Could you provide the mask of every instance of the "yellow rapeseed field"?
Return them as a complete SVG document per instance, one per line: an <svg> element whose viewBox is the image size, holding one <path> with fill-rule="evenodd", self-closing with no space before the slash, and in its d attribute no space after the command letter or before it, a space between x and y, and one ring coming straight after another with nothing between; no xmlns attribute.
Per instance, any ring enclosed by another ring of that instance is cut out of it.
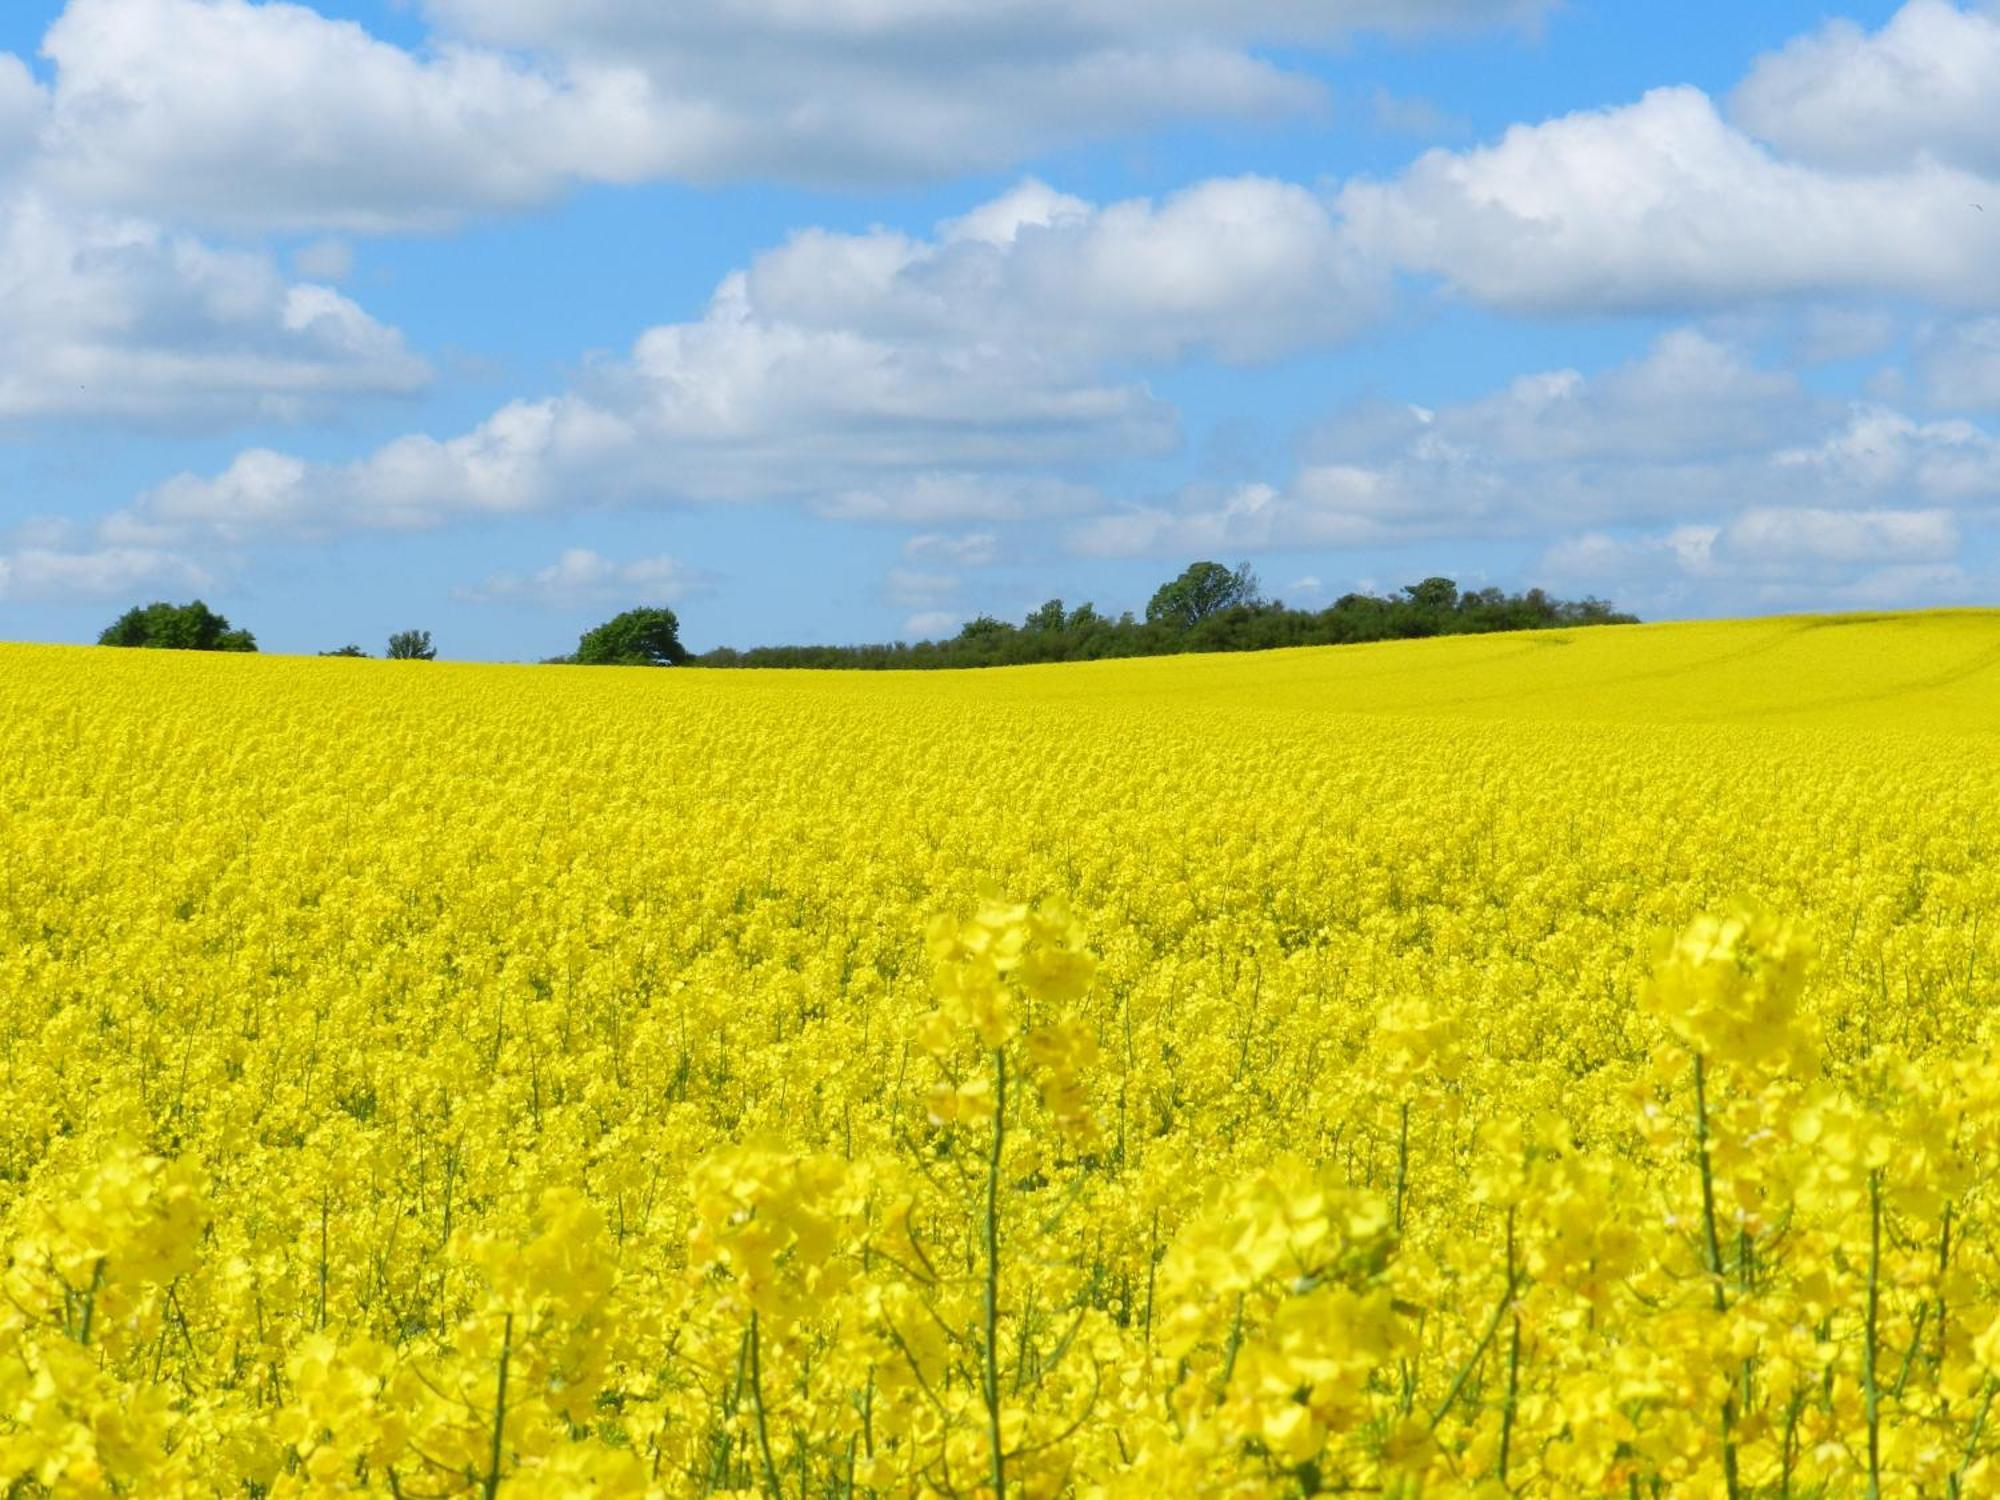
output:
<svg viewBox="0 0 2000 1500"><path fill-rule="evenodd" d="M528 1496L1987 1496L2000 1488L2000 615L1968 613L1635 628L956 674L768 674L463 666L0 647L0 1225L0 1494Z"/></svg>

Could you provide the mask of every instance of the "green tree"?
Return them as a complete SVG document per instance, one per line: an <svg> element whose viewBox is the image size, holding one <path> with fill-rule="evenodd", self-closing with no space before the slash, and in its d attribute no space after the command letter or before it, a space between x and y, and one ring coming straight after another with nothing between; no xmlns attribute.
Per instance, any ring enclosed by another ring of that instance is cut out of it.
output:
<svg viewBox="0 0 2000 1500"><path fill-rule="evenodd" d="M631 609L583 634L573 659L579 665L665 666L685 663L689 655L679 638L677 617L672 610L660 606Z"/></svg>
<svg viewBox="0 0 2000 1500"><path fill-rule="evenodd" d="M1233 571L1209 560L1192 564L1177 578L1159 587L1147 607L1146 621L1185 630L1226 609L1260 602L1260 585L1246 562Z"/></svg>
<svg viewBox="0 0 2000 1500"><path fill-rule="evenodd" d="M213 611L200 599L181 606L161 601L129 609L100 634L99 645L140 648L253 652L258 649L253 635L247 630L233 629L225 617Z"/></svg>
<svg viewBox="0 0 2000 1500"><path fill-rule="evenodd" d="M369 654L357 644L349 644L335 649L318 653L324 657L366 658Z"/></svg>
<svg viewBox="0 0 2000 1500"><path fill-rule="evenodd" d="M433 661L437 655L429 630L405 630L393 633L389 638L385 656L391 660L410 660Z"/></svg>
<svg viewBox="0 0 2000 1500"><path fill-rule="evenodd" d="M1060 599L1051 599L1030 613L1024 622L1023 629L1030 631L1049 632L1060 631L1065 628L1066 616L1064 605Z"/></svg>
<svg viewBox="0 0 2000 1500"><path fill-rule="evenodd" d="M1456 608L1459 602L1459 591L1455 580L1433 575L1420 583L1405 586L1404 591L1414 605L1421 609L1443 612Z"/></svg>
<svg viewBox="0 0 2000 1500"><path fill-rule="evenodd" d="M1073 632L1088 629L1105 622L1091 602L1085 602L1071 611L1067 619L1065 628Z"/></svg>
<svg viewBox="0 0 2000 1500"><path fill-rule="evenodd" d="M993 616L981 614L964 623L957 639L964 641L988 640L1011 632L1013 627Z"/></svg>

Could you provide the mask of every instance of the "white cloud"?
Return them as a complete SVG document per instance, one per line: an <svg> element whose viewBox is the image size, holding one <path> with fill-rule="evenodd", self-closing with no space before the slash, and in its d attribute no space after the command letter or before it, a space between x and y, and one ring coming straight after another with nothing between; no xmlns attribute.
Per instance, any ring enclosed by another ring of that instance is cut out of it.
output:
<svg viewBox="0 0 2000 1500"><path fill-rule="evenodd" d="M1757 507L1720 521L1679 525L1664 531L1621 535L1594 532L1568 537L1546 551L1538 575L1562 589L1610 590L1624 604L1674 611L1812 606L1885 607L1943 603L1967 597L1973 582L1958 558L1961 543L1955 518L1943 511L1878 510L1857 512L1823 509Z"/></svg>
<svg viewBox="0 0 2000 1500"><path fill-rule="evenodd" d="M1427 424L1435 442L1504 461L1547 462L1607 459L1664 461L1766 448L1813 409L1793 375L1753 366L1735 349L1691 329L1667 332L1642 358L1589 379L1575 369L1520 377L1498 394L1451 409Z"/></svg>
<svg viewBox="0 0 2000 1500"><path fill-rule="evenodd" d="M1977 511L2000 504L2000 440L1968 422L1924 422L1876 405L1845 408L1808 395L1789 376L1759 369L1708 337L1684 330L1667 334L1640 360L1590 376L1571 370L1521 377L1497 394L1436 411L1376 406L1361 409L1320 432L1290 484L1190 487L1168 501L1124 507L1077 522L1065 534L1070 550L1093 556L1176 556L1364 548L1667 524L1691 514L1721 517L1723 542L1740 553L1784 536L1795 554L1825 563L1934 561L1957 546L1947 511ZM1697 555L1698 531L1673 534L1684 556Z"/></svg>
<svg viewBox="0 0 2000 1500"><path fill-rule="evenodd" d="M33 189L0 190L0 367L0 421L57 416L110 416L145 420L211 422L295 417L336 398L413 392L430 378L426 364L407 350L402 337L326 286L287 282L265 254L216 249L140 220L77 211Z"/></svg>
<svg viewBox="0 0 2000 1500"><path fill-rule="evenodd" d="M213 586L213 575L185 557L167 551L134 547L109 547L79 551L28 546L0 556L0 599L11 602L118 598L140 588L201 590Z"/></svg>
<svg viewBox="0 0 2000 1500"><path fill-rule="evenodd" d="M1417 96L1398 96L1378 86L1369 99L1369 115L1377 128L1384 131L1433 141L1465 134L1469 127L1467 121L1444 110L1430 100Z"/></svg>
<svg viewBox="0 0 2000 1500"><path fill-rule="evenodd" d="M620 0L432 0L439 31L413 52L300 4L238 0L70 0L43 43L57 73L45 172L73 192L122 208L223 223L378 232L541 203L573 183L773 178L820 183L910 180L997 169L1048 147L1183 119L1260 116L1318 108L1325 94L1316 80L1267 60L1258 44L1329 45L1358 30L1401 32L1533 22L1553 0L1385 0L1067 4L1049 0L747 0L725 5L651 4Z"/></svg>
<svg viewBox="0 0 2000 1500"><path fill-rule="evenodd" d="M837 518L939 525L1075 514L1098 503L1093 486L1063 469L1168 451L1177 439L1173 412L1135 381L1106 382L1104 364L1175 359L1195 350L1246 359L1346 329L1364 315L1365 296L1348 286L1325 208L1302 189L1248 178L1200 185L1157 205L1142 201L1097 208L1030 183L941 227L935 238L808 231L723 281L702 320L648 329L625 360L592 365L569 394L512 404L460 438L410 435L350 464L310 464L269 451L248 452L218 476L178 475L112 522L112 535L157 539L197 531L234 541L262 533L435 525L453 518L636 500L797 502ZM310 289L330 311L337 294Z"/></svg>
<svg viewBox="0 0 2000 1500"><path fill-rule="evenodd" d="M1818 443L1781 450L1773 459L1774 477L1808 492L1853 503L1884 495L1963 507L2000 502L2000 439L1974 423L1960 420L1922 421L1881 406L1857 406L1845 422Z"/></svg>
<svg viewBox="0 0 2000 1500"><path fill-rule="evenodd" d="M1166 361L1201 351L1244 362L1338 340L1378 314L1383 292L1344 242L1326 205L1302 187L1249 176L1202 182L1158 202L1131 199L1099 209L1032 181L946 225L932 242L886 232L855 236L810 231L755 259L746 276L746 296L759 309L802 327L856 329L891 335L1002 340L1072 358L1137 358Z"/></svg>
<svg viewBox="0 0 2000 1500"><path fill-rule="evenodd" d="M907 608L918 608L937 605L955 597L961 590L962 580L954 575L929 573L903 568L891 568L883 581L883 593L890 603Z"/></svg>
<svg viewBox="0 0 2000 1500"><path fill-rule="evenodd" d="M902 633L905 639L916 640L938 639L955 634L963 622L963 616L944 610L916 612L905 620Z"/></svg>
<svg viewBox="0 0 2000 1500"><path fill-rule="evenodd" d="M592 605L672 605L713 592L712 576L673 557L662 555L619 562L588 549L568 549L553 563L527 576L503 572L492 575L479 585L458 590L458 597L474 602L523 605L566 610Z"/></svg>
<svg viewBox="0 0 2000 1500"><path fill-rule="evenodd" d="M1732 518L1720 533L1724 550L1750 560L1781 566L1799 561L1845 563L1935 563L1955 558L1961 543L1953 514L1939 509L1846 511L1817 508L1782 508L1757 507Z"/></svg>
<svg viewBox="0 0 2000 1500"><path fill-rule="evenodd" d="M1353 182L1338 198L1352 236L1368 251L1404 269L1432 273L1482 304L1540 314L1716 307L1774 297L1808 297L1853 292L1905 294L1972 306L2000 302L1991 268L2000 252L2000 212L1979 213L1971 205L1989 194L1985 180L1928 157L1891 171L1829 171L1780 158L1722 120L1707 96L1690 87L1655 90L1633 105L1511 128L1498 143L1465 152L1431 151L1393 182Z"/></svg>
<svg viewBox="0 0 2000 1500"><path fill-rule="evenodd" d="M2000 318L1986 318L1953 323L1927 331L1920 343L1918 362L1927 395L1934 405L1953 410L2000 410Z"/></svg>
<svg viewBox="0 0 2000 1500"><path fill-rule="evenodd" d="M354 252L350 242L334 237L324 237L308 243L295 251L292 258L295 271L303 278L319 282L338 284L350 278L354 268Z"/></svg>
<svg viewBox="0 0 2000 1500"><path fill-rule="evenodd" d="M921 533L910 538L903 544L904 557L916 562L934 562L961 568L980 568L990 566L999 556L999 537L989 530L959 534Z"/></svg>
<svg viewBox="0 0 2000 1500"><path fill-rule="evenodd" d="M1733 113L1748 129L1800 159L1847 169L1889 170L1928 160L1945 161L1984 173L2000 172L2000 125L1995 124L1994 99L2000 96L2000 17L1938 0L1910 0L1878 31L1872 34L1848 20L1836 20L1761 60L1732 97Z"/></svg>
<svg viewBox="0 0 2000 1500"><path fill-rule="evenodd" d="M661 169L666 141L700 134L700 106L658 102L638 76L612 71L566 78L489 51L444 45L420 56L375 39L352 22L330 20L304 5L223 0L72 0L45 37L43 51L56 67L52 120L39 173L75 196L179 220L369 231L446 224L471 209L521 207L545 200L570 180L630 181Z"/></svg>
<svg viewBox="0 0 2000 1500"><path fill-rule="evenodd" d="M28 153L34 145L45 118L48 103L46 94L21 59L9 53L0 52L0 172L4 172L12 162Z"/></svg>

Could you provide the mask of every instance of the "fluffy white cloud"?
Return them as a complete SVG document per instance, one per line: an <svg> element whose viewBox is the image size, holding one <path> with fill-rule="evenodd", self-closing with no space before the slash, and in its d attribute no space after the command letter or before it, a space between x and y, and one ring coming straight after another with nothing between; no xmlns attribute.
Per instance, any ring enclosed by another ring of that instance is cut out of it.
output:
<svg viewBox="0 0 2000 1500"><path fill-rule="evenodd" d="M650 49L705 52L721 38L765 38L771 46L816 46L888 55L922 46L956 51L974 46L1062 54L1087 46L1136 45L1190 35L1207 35L1226 41L1328 42L1358 31L1398 33L1532 23L1555 9L1555 0L1156 0L1139 7L1122 0L735 0L705 8L658 6L639 0L427 0L426 9L463 32L512 46L611 51Z"/></svg>
<svg viewBox="0 0 2000 1500"><path fill-rule="evenodd" d="M1818 443L1781 450L1773 459L1773 477L1802 491L1851 504L1886 495L1960 507L1991 505L2000 500L2000 439L1976 424L1962 420L1922 421L1884 407L1866 406L1855 409L1846 421Z"/></svg>
<svg viewBox="0 0 2000 1500"><path fill-rule="evenodd" d="M0 601L26 602L118 598L145 587L199 590L213 586L213 575L187 558L161 549L113 546L81 550L68 550L31 546L0 555Z"/></svg>
<svg viewBox="0 0 2000 1500"><path fill-rule="evenodd" d="M446 45L421 57L374 38L351 22L330 20L304 5L237 0L72 0L45 37L43 49L56 68L52 119L38 173L76 196L175 219L370 231L447 223L470 209L519 207L543 200L571 179L632 180L662 169L668 141L699 129L699 103L663 103L629 71L561 77L489 51Z"/></svg>
<svg viewBox="0 0 2000 1500"><path fill-rule="evenodd" d="M1435 456L1472 455L1503 463L1550 463L1601 460L1668 462L1766 448L1786 434L1800 430L1815 409L1793 375L1749 364L1739 351L1695 330L1681 329L1664 334L1644 357L1591 378L1574 369L1520 376L1498 393L1433 414L1404 409L1400 425L1376 420L1377 434ZM1330 431L1352 452L1361 433L1336 423Z"/></svg>
<svg viewBox="0 0 2000 1500"><path fill-rule="evenodd" d="M707 573L666 554L620 562L588 549L567 549L555 562L528 575L500 572L478 585L456 591L459 597L473 602L528 605L553 609L573 609L591 605L675 604L713 592L714 579Z"/></svg>
<svg viewBox="0 0 2000 1500"><path fill-rule="evenodd" d="M1837 20L1760 61L1732 98L1733 113L1748 129L1797 158L1849 169L1886 170L1926 160L1946 161L1987 173L2000 172L2000 121L1993 108L2000 91L2000 16L1938 0L1912 0L1872 35L1849 20Z"/></svg>
<svg viewBox="0 0 2000 1500"><path fill-rule="evenodd" d="M71 0L43 44L58 71L43 173L72 191L121 208L220 222L371 231L446 223L467 213L536 204L575 182L758 177L823 182L924 179L1000 167L1045 147L1178 119L1269 114L1317 107L1321 85L1260 56L1258 42L1324 45L1360 29L1396 32L1533 21L1552 0L1390 0L1056 4L1054 0L836 0L743 0L717 5L654 4L647 0L439 0L429 8L442 30L419 52L395 46L302 4L240 0Z"/></svg>
<svg viewBox="0 0 2000 1500"><path fill-rule="evenodd" d="M217 422L254 418L290 418L340 396L408 393L424 385L430 373L396 333L326 286L286 281L265 254L218 250L143 221L75 211L31 189L0 190L0 422L52 416L106 415L143 420Z"/></svg>
<svg viewBox="0 0 2000 1500"><path fill-rule="evenodd" d="M43 124L47 107L46 95L21 59L9 53L0 52L0 174L32 149Z"/></svg>
<svg viewBox="0 0 2000 1500"><path fill-rule="evenodd" d="M862 236L807 232L755 260L747 274L746 297L770 315L804 327L858 329L900 336L1005 341L1064 357L1170 360L1201 351L1244 362L1337 340L1376 315L1383 291L1344 241L1324 202L1304 188L1251 176L1203 182L1160 201L1132 200L1097 208L1032 181L948 224L930 242L885 232Z"/></svg>
<svg viewBox="0 0 2000 1500"><path fill-rule="evenodd" d="M1563 561L1579 565L1613 528L1666 524L1690 514L1723 517L1728 527L1664 532L1691 567L1718 535L1734 557L1785 540L1790 556L1830 564L1937 562L1953 554L1959 541L1950 513L2000 505L2000 441L1970 422L1923 422L1881 407L1840 408L1808 395L1788 376L1758 369L1705 336L1682 330L1664 336L1644 358L1591 377L1572 370L1521 378L1497 394L1438 411L1366 407L1320 432L1289 485L1190 486L1169 503L1129 506L1077 522L1065 534L1071 550L1093 556L1162 556L1359 548L1498 537L1529 539L1596 527Z"/></svg>
<svg viewBox="0 0 2000 1500"><path fill-rule="evenodd" d="M351 464L313 465L268 450L247 453L216 477L177 476L113 522L113 535L156 539L197 531L235 542L260 533L432 525L455 517L640 499L799 502L840 518L938 524L1073 514L1096 503L1093 488L1064 469L1166 451L1177 440L1172 412L1136 382L1106 380L1105 364L1174 359L1198 350L1243 360L1337 333L1366 314L1367 294L1349 283L1325 208L1303 189L1247 178L1201 185L1166 201L1093 206L1031 183L941 227L935 238L808 231L724 280L702 320L647 330L625 360L593 366L570 394L511 405L460 438L407 437Z"/></svg>
<svg viewBox="0 0 2000 1500"><path fill-rule="evenodd" d="M1622 602L1672 611L1810 606L1886 607L1936 604L1966 598L1974 582L1957 558L1961 543L1955 518L1942 510L1877 510L1857 512L1826 509L1757 507L1718 522L1680 525L1661 532L1618 535L1596 532L1566 538L1548 550L1539 563L1540 573L1558 587L1613 591Z"/></svg>
<svg viewBox="0 0 2000 1500"><path fill-rule="evenodd" d="M1779 157L1724 121L1706 95L1690 87L1652 91L1636 104L1511 129L1495 144L1464 152L1432 151L1394 181L1350 183L1338 199L1356 242L1389 264L1437 275L1466 295L1493 306L1529 313L1660 310L1859 291L1904 294L1969 305L2000 303L2000 285L1990 273L2000 248L2000 212L1978 212L1973 205L1995 194L1986 180L1928 156L1891 171L1831 171Z"/></svg>

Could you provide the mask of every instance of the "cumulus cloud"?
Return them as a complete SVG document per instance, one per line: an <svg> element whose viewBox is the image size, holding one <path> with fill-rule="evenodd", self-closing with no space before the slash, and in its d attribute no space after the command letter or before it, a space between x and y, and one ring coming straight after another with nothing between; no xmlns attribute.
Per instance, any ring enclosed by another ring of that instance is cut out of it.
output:
<svg viewBox="0 0 2000 1500"><path fill-rule="evenodd" d="M114 546L76 550L30 546L0 555L0 601L27 602L120 598L139 588L205 589L214 586L214 575L182 555L158 549Z"/></svg>
<svg viewBox="0 0 2000 1500"><path fill-rule="evenodd" d="M964 340L1005 339L1078 358L1172 360L1197 352L1245 362L1340 339L1377 315L1383 293L1343 240L1325 204L1305 188L1250 176L1202 182L1158 202L1140 198L1097 208L1032 181L942 227L937 239L925 241L885 232L858 236L809 231L755 260L747 274L745 293L757 306L796 325Z"/></svg>
<svg viewBox="0 0 2000 1500"><path fill-rule="evenodd" d="M213 422L294 417L340 397L411 393L429 380L428 366L407 349L400 335L327 286L288 281L262 253L220 250L138 219L77 211L35 190L0 190L0 359L0 422L52 416L111 416L146 420Z"/></svg>
<svg viewBox="0 0 2000 1500"><path fill-rule="evenodd" d="M625 0L435 0L428 8L440 29L421 51L406 50L301 4L239 0L70 0L43 43L57 73L45 172L73 191L119 207L231 223L383 231L542 202L572 183L773 178L820 183L909 180L996 169L1047 147L1182 119L1269 115L1318 107L1324 92L1315 79L1268 61L1258 43L1328 44L1359 30L1398 32L1532 22L1552 0L1387 0L1058 4L1051 0L836 0L828 5L762 0L726 5L654 5Z"/></svg>
<svg viewBox="0 0 2000 1500"><path fill-rule="evenodd" d="M1495 394L1441 410L1362 407L1319 432L1290 483L1189 487L1166 502L1126 506L1079 521L1065 532L1070 550L1092 556L1164 556L1366 548L1482 538L1530 539L1595 527L1578 546L1595 547L1612 528L1667 526L1689 514L1728 517L1724 543L1738 553L1788 536L1793 554L1823 562L1930 562L1957 549L1951 513L2000 505L2000 442L1972 422L1927 422L1875 405L1843 406L1808 394L1789 375L1762 369L1704 335L1685 330L1665 334L1642 359L1591 376L1572 370L1522 377ZM1701 533L1663 533L1691 559Z"/></svg>
<svg viewBox="0 0 2000 1500"><path fill-rule="evenodd" d="M2000 172L2000 123L1996 123L1992 101L2000 95L2000 15L1937 0L1911 0L1874 34L1848 20L1836 20L1760 60L1732 98L1733 115L1748 129L1798 159L1848 169L1882 172L1928 160L1949 162L1985 174Z"/></svg>
<svg viewBox="0 0 2000 1500"><path fill-rule="evenodd" d="M1844 422L1818 442L1782 450L1773 457L1773 477L1808 492L1856 503L1873 496L1896 495L1960 507L1989 505L2000 499L2000 440L1976 423L1960 420L1924 421L1885 407L1868 405L1856 407Z"/></svg>
<svg viewBox="0 0 2000 1500"><path fill-rule="evenodd" d="M665 140L699 132L700 105L656 100L642 78L621 70L562 76L486 50L447 45L420 56L376 39L352 22L332 20L303 5L232 0L72 0L44 38L43 51L56 68L51 122L39 172L74 196L181 220L363 231L440 226L473 209L517 208L543 201L570 180L631 181L661 169Z"/></svg>
<svg viewBox="0 0 2000 1500"><path fill-rule="evenodd" d="M1711 607L1780 607L1804 604L1888 607L1944 603L1966 597L1973 580L1958 559L1961 543L1956 517L1940 509L1845 511L1816 507L1754 507L1730 518L1632 534L1587 533L1566 538L1543 554L1540 573L1557 586L1613 591L1621 600L1676 609Z"/></svg>
<svg viewBox="0 0 2000 1500"><path fill-rule="evenodd" d="M1980 213L1971 206L1992 194L1984 178L1929 156L1892 169L1833 171L1778 156L1725 121L1707 96L1689 87L1649 92L1639 103L1511 128L1498 143L1463 152L1431 151L1395 180L1351 183L1338 198L1354 240L1387 263L1436 276L1476 301L1514 311L1545 314L1710 308L1774 297L1808 297L1853 292L1903 294L1970 306L2000 302L1991 267L2000 251L2000 212Z"/></svg>
<svg viewBox="0 0 2000 1500"><path fill-rule="evenodd" d="M9 53L0 52L0 174L32 149L44 122L47 108L47 97L21 59Z"/></svg>
<svg viewBox="0 0 2000 1500"><path fill-rule="evenodd" d="M724 280L701 320L648 329L624 359L595 364L567 394L512 404L459 438L410 435L350 464L310 464L274 451L249 451L216 476L178 475L113 522L115 534L156 538L200 531L236 542L257 534L432 525L460 516L511 514L565 504L650 500L798 502L837 518L939 525L1074 514L1097 503L1091 484L1063 470L1168 451L1178 439L1173 412L1135 380L1107 381L1103 368L1201 353L1245 360L1337 334L1368 314L1368 290L1348 282L1325 207L1303 190L1254 178L1203 184L1166 200L1094 206L1031 182L945 225L929 240L888 233L805 232Z"/></svg>
<svg viewBox="0 0 2000 1500"><path fill-rule="evenodd" d="M676 604L713 593L714 576L667 554L618 562L587 548L567 549L554 563L527 575L499 571L481 584L457 590L457 597L473 602L518 605L565 610L594 605Z"/></svg>

